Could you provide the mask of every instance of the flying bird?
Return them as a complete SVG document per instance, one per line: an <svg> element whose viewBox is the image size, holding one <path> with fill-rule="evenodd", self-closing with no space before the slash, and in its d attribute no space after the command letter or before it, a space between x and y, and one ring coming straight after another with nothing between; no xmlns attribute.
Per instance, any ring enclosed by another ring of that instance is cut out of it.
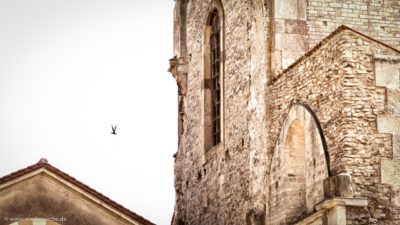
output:
<svg viewBox="0 0 400 225"><path fill-rule="evenodd" d="M112 125L111 124L112 130L111 134L116 135L117 133L116 134L117 125L114 126Z"/></svg>

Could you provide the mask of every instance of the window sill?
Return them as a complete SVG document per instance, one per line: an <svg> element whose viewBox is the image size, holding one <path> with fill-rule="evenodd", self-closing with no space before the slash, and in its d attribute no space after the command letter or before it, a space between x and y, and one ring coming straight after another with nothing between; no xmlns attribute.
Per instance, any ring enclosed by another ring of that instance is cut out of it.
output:
<svg viewBox="0 0 400 225"><path fill-rule="evenodd" d="M221 142L216 145L206 150L205 149L204 160L203 165L205 165L209 163L210 162L214 162L219 159L219 158L223 156L224 152L224 146L223 142Z"/></svg>

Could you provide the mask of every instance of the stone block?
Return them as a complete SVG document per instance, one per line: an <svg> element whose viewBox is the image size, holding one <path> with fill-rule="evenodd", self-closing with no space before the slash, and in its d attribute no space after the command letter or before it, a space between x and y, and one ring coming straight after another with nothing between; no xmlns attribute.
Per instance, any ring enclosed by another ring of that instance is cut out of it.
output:
<svg viewBox="0 0 400 225"><path fill-rule="evenodd" d="M381 183L388 184L394 186L400 186L400 160L382 159L381 160Z"/></svg>
<svg viewBox="0 0 400 225"><path fill-rule="evenodd" d="M275 72L276 74L280 69L281 71L282 65L282 55L281 51L274 51L272 54L272 65L271 70L276 76Z"/></svg>
<svg viewBox="0 0 400 225"><path fill-rule="evenodd" d="M339 197L348 198L352 198L353 196L352 182L352 178L350 174L344 173L342 173L335 176L331 177L328 178L323 181L324 194L325 198Z"/></svg>
<svg viewBox="0 0 400 225"><path fill-rule="evenodd" d="M392 158L396 159L400 159L400 116L393 116L381 115L383 116L378 116L377 121L378 127L378 131L381 133L387 133L392 134L393 152Z"/></svg>
<svg viewBox="0 0 400 225"><path fill-rule="evenodd" d="M297 19L298 17L298 6L297 1L299 0L278 0L280 1L275 1L275 18L280 19Z"/></svg>
<svg viewBox="0 0 400 225"><path fill-rule="evenodd" d="M387 99L388 103L400 103L400 89L396 89L394 90L391 89L387 90Z"/></svg>
<svg viewBox="0 0 400 225"><path fill-rule="evenodd" d="M389 112L396 115L400 115L400 89L387 89L387 100L386 107Z"/></svg>
<svg viewBox="0 0 400 225"><path fill-rule="evenodd" d="M391 116L387 115L377 116L377 123L378 131L381 133L387 133L392 134L393 152L393 158L400 158L400 116L396 116L392 115Z"/></svg>
<svg viewBox="0 0 400 225"><path fill-rule="evenodd" d="M298 16L297 14L297 19L306 21L307 5L307 1L305 0L298 0L297 7L298 11L297 9Z"/></svg>
<svg viewBox="0 0 400 225"><path fill-rule="evenodd" d="M375 75L376 85L379 86L383 86L390 89L396 89L400 88L400 63L392 63L381 61L376 61L375 64Z"/></svg>
<svg viewBox="0 0 400 225"><path fill-rule="evenodd" d="M315 213L294 224L295 225L322 225L327 224L323 222L325 222L326 218L325 214L322 211Z"/></svg>
<svg viewBox="0 0 400 225"><path fill-rule="evenodd" d="M396 135L400 134L400 116L396 116L382 115L383 116L378 116L377 121L378 131L381 133L390 133Z"/></svg>
<svg viewBox="0 0 400 225"><path fill-rule="evenodd" d="M280 50L288 52L305 52L308 48L304 36L300 34L294 34L279 33L275 34L275 47L274 45L275 50Z"/></svg>
<svg viewBox="0 0 400 225"><path fill-rule="evenodd" d="M399 207L400 207L400 185L396 185L398 186L393 186L392 189L391 202L392 206Z"/></svg>
<svg viewBox="0 0 400 225"><path fill-rule="evenodd" d="M284 20L285 24L284 26L285 32L285 33L302 34L304 35L307 34L307 25L306 21L299 20L295 20L288 19Z"/></svg>
<svg viewBox="0 0 400 225"><path fill-rule="evenodd" d="M345 173L341 173L333 177L333 182L336 196L349 198L353 197L352 180L352 178L350 174Z"/></svg>
<svg viewBox="0 0 400 225"><path fill-rule="evenodd" d="M394 135L392 136L393 150L393 159L400 159L400 135ZM400 170L399 173L400 175Z"/></svg>
<svg viewBox="0 0 400 225"><path fill-rule="evenodd" d="M337 206L332 209L328 211L328 225L345 225L346 223L346 210L345 206Z"/></svg>
<svg viewBox="0 0 400 225"><path fill-rule="evenodd" d="M386 110L391 114L400 115L400 103L387 103L386 106Z"/></svg>
<svg viewBox="0 0 400 225"><path fill-rule="evenodd" d="M287 20L283 19L276 19L274 22L274 29L275 33L284 33L285 31L285 21Z"/></svg>

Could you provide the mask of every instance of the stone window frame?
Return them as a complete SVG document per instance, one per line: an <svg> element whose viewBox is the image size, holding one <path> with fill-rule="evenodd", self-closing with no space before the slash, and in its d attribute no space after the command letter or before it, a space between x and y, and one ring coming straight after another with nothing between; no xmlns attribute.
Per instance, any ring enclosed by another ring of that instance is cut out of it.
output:
<svg viewBox="0 0 400 225"><path fill-rule="evenodd" d="M224 145L224 60L224 15L222 5L219 1L212 1L209 8L207 17L204 25L203 48L203 68L204 68L202 89L203 93L203 140L205 153L210 151L210 150ZM212 33L211 20L214 14L217 14L219 18L219 27L220 39L219 43L220 47L219 58L219 103L219 140L216 141L214 137L213 126L213 120L215 119L213 116L213 96L212 91L213 83L212 74L210 37Z"/></svg>

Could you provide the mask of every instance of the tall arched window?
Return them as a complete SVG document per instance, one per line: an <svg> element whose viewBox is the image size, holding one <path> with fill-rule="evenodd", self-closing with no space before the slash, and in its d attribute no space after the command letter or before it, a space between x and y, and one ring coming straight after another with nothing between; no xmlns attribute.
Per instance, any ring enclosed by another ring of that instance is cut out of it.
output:
<svg viewBox="0 0 400 225"><path fill-rule="evenodd" d="M221 61L220 54L221 49L220 40L220 21L218 12L215 8L211 14L210 21L211 31L210 40L210 64L211 68L210 69L211 73L212 85L211 90L212 88L212 127L213 141L213 145L217 145L221 140L221 130L220 126L221 120L221 109L220 111L221 103L221 96L220 73L220 65Z"/></svg>
<svg viewBox="0 0 400 225"><path fill-rule="evenodd" d="M222 23L221 12L218 6L215 6L210 12L206 24L204 44L204 55L205 57L204 64L204 133L205 149L208 150L214 146L218 145L221 141L223 135L222 132L222 125L223 121L221 120L223 111L222 106L222 92L223 88L222 81L223 61L222 46Z"/></svg>

